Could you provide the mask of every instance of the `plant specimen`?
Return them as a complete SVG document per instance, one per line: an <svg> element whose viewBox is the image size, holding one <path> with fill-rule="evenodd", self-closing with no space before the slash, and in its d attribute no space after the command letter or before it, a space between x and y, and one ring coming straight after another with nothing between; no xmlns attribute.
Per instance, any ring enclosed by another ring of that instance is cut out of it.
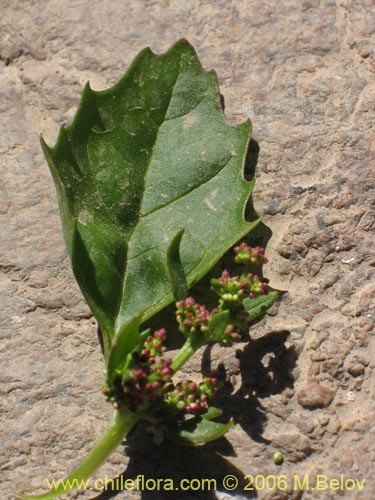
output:
<svg viewBox="0 0 375 500"><path fill-rule="evenodd" d="M202 345L216 343L228 347L238 339L248 323L264 313L276 300L277 296L258 275L265 260L263 248L252 248L243 243L234 248L234 260L240 270L234 277L225 269L219 278L211 280L212 291L218 296L216 306L210 309L196 301L188 291L222 258L224 253L252 230L259 221L247 222L244 217L245 207L251 195L254 182L245 180L243 171L251 133L250 121L234 127L224 119L215 73L203 71L193 48L182 39L163 55L155 55L147 48L139 54L124 77L110 89L98 93L86 85L79 109L71 126L61 129L56 145L52 149L42 140L42 146L56 185L64 236L74 273L84 296L98 322L102 335L106 379L102 390L114 409L108 428L93 450L68 479L87 479L139 421L147 421L162 428L168 437L187 443L202 444L222 436L233 425L213 421L222 412L209 404L219 384L213 376L198 383L188 380L175 383L172 377ZM169 357L165 347L166 331L162 326L154 332L142 325L176 300L176 319L185 343L174 357ZM36 498L47 500L67 492L69 488L62 486Z"/></svg>

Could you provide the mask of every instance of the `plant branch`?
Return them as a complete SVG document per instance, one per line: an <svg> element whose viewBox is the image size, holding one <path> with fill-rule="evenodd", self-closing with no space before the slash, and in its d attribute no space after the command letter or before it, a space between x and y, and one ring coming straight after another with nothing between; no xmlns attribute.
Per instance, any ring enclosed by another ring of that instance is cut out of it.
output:
<svg viewBox="0 0 375 500"><path fill-rule="evenodd" d="M173 359L172 362L171 367L174 372L176 372L194 355L196 351L206 343L206 340L203 335L201 339L195 339L192 341L191 337L187 338L187 339L182 347Z"/></svg>

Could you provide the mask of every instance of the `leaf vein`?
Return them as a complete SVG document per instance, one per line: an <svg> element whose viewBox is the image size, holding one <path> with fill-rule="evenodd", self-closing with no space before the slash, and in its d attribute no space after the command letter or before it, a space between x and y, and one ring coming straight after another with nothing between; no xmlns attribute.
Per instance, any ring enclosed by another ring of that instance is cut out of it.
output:
<svg viewBox="0 0 375 500"><path fill-rule="evenodd" d="M133 230L130 235L128 241L128 251L126 256L126 260L122 277L119 297L116 310L115 318L115 336L117 329L117 322L119 313L121 308L124 291L124 288L126 276L126 270L128 267L129 260L130 260L128 256L130 247L138 226L141 216L142 208L145 191L143 189L142 197L139 208L138 218ZM146 185L147 173L148 173L152 160L155 145L157 144L159 132L164 121L164 118L167 114L171 103L173 98L175 87L179 77L181 69L181 61L182 57L180 54L179 61L179 65L176 77L172 87L172 91L170 95L169 102L167 107L163 118L159 126L155 139L147 166L144 176L144 188Z"/></svg>

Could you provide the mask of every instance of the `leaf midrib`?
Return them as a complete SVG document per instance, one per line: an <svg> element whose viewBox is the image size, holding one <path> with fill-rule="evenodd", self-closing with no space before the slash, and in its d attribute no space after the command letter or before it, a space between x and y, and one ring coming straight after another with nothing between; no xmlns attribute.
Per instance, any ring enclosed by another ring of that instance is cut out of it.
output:
<svg viewBox="0 0 375 500"><path fill-rule="evenodd" d="M121 309L124 292L124 285L126 277L129 260L129 249L131 245L134 236L137 230L140 221L142 217L141 213L145 194L145 189L143 189L142 195L139 206L139 210L138 214L137 221L128 239L127 244L126 261L124 267L123 273L121 279L121 283L120 292L115 315L114 330L114 336L111 343L116 336L118 329L117 320L119 313ZM147 176L153 157L155 145L157 144L160 131L162 127L165 120L165 117L168 113L171 103L173 99L175 87L181 72L181 67L182 53L179 58L179 64L177 73L175 81L173 82L172 89L169 100L168 105L158 128L148 161L144 175L144 183L143 187L145 188L147 179Z"/></svg>

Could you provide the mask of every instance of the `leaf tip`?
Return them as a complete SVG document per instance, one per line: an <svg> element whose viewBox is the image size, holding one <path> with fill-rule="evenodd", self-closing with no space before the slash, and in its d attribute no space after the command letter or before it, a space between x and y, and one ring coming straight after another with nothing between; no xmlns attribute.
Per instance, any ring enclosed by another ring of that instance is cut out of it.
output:
<svg viewBox="0 0 375 500"><path fill-rule="evenodd" d="M93 90L91 86L90 81L87 81L84 87L82 94L82 99L91 97L97 93L97 92Z"/></svg>
<svg viewBox="0 0 375 500"><path fill-rule="evenodd" d="M39 140L42 148L44 152L47 151L47 152L51 152L51 148L50 147L46 142L44 139L43 134L40 134L39 136Z"/></svg>
<svg viewBox="0 0 375 500"><path fill-rule="evenodd" d="M183 228L174 236L167 250L167 268L170 282L175 301L185 299L188 293L188 288L186 276L183 265L181 261L180 249L181 240L186 228Z"/></svg>
<svg viewBox="0 0 375 500"><path fill-rule="evenodd" d="M195 53L197 53L196 52L193 46L188 40L184 38L181 38L175 42L172 46L170 50L174 48L180 48L178 47L185 48L186 48Z"/></svg>
<svg viewBox="0 0 375 500"><path fill-rule="evenodd" d="M240 124L241 127L248 128L249 132L249 139L251 138L252 128L252 122L250 118L248 117L244 122Z"/></svg>
<svg viewBox="0 0 375 500"><path fill-rule="evenodd" d="M179 53L180 51L181 55L186 55L194 58L199 65L202 70L204 71L204 70L199 59L197 52L193 46L187 39L183 38L181 38L171 46L169 50L166 51L165 55L169 55L175 53L173 52Z"/></svg>

